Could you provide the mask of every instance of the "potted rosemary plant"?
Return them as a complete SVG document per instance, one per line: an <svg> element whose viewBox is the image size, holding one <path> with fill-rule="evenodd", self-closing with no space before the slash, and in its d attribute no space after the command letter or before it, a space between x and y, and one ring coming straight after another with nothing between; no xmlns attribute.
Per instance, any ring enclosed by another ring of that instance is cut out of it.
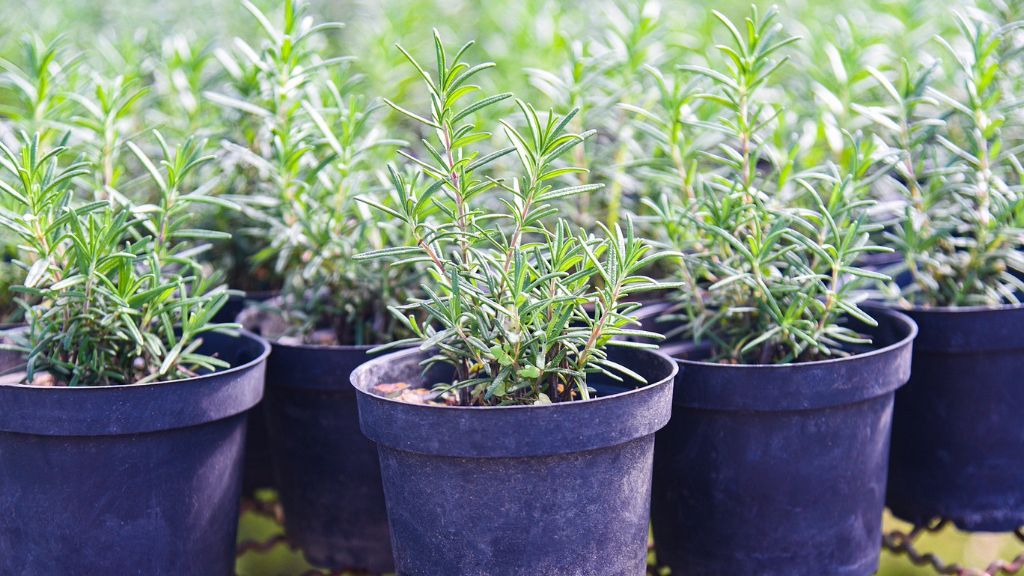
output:
<svg viewBox="0 0 1024 576"><path fill-rule="evenodd" d="M313 155L307 153L313 137L303 102L320 96L312 87L326 67L339 64L344 58L320 58L318 43L324 41L324 33L341 27L341 23L316 23L305 15L306 3L300 0L282 1L282 24L276 27L269 16L247 0L240 2L263 35L258 45L236 37L233 50L217 50L216 55L223 67L226 80L217 90L203 91L203 99L219 107L222 144L218 160L225 170L222 196L233 200L241 210L218 209L207 215L215 228L238 230L231 244L212 258L228 271L229 284L239 292L233 293L217 319L234 321L245 308L278 296L284 283L283 267L273 264L282 238L274 236L293 224L290 201L307 183L303 178L316 176L307 163ZM261 488L276 487L267 428L266 410L261 407L250 418L245 459L244 492L248 497Z"/></svg>
<svg viewBox="0 0 1024 576"><path fill-rule="evenodd" d="M427 87L432 109L426 116L392 105L431 135L423 140L421 153L402 152L415 174L390 169L396 200L390 206L368 199L382 214L404 225L412 241L361 255L416 263L428 269L425 297L394 308L395 315L416 337L395 344L419 344L419 348L390 354L361 365L353 374L362 429L378 445L397 573L411 575L471 575L641 574L645 572L654 432L667 422L675 365L649 345L615 337L655 335L631 329L629 296L660 286L637 272L657 259L626 223L625 229L602 229L599 236L574 231L563 221L552 224L553 200L591 191L597 186L560 186L560 177L583 170L560 160L589 135L566 132L573 115L541 114L518 100L519 122L503 121L500 130L512 145L492 151L480 145L492 137L473 122L475 112L509 99L506 93L464 101L480 88L469 82L493 65L464 62L469 43L451 55L435 33L437 69L433 74L408 57Z"/></svg>
<svg viewBox="0 0 1024 576"><path fill-rule="evenodd" d="M136 146L127 145L152 178L153 203L126 204L120 200L77 201L73 180L91 181L93 168L83 163L62 163L64 148L45 149L27 135L17 151L0 144L0 189L13 205L0 212L0 226L19 238L25 281L17 288L25 311L26 327L7 334L7 350L22 355L18 367L9 362L0 391L0 570L4 574L128 573L165 574L229 574L233 569L246 413L262 396L264 363L270 347L259 338L210 321L228 295L195 259L205 241L226 235L186 227L190 213L199 203L216 201L190 185L190 174L211 158L202 156L202 145L190 140L171 151L158 134L161 168Z"/></svg>
<svg viewBox="0 0 1024 576"><path fill-rule="evenodd" d="M784 104L769 101L765 88L783 61L778 54L795 39L782 35L774 10L759 18L756 10L740 28L716 12L732 42L719 48L728 59L723 67L685 66L679 85L695 90L690 105L713 108L681 120L695 135L684 141L667 136L657 140L685 151L687 142L711 139L710 150L690 163L666 163L666 176L656 181L673 183L657 201L648 202L662 226L663 240L682 254L676 271L683 287L670 305L643 314L649 324L678 342L672 349L679 365L671 422L657 436L654 479L653 530L658 561L685 575L751 574L868 576L878 569L884 490L894 392L909 378L913 322L898 314L869 315L858 307L857 278L881 276L853 266L859 255L874 249L867 242L871 227L861 223L866 202L858 199L862 176L871 172L870 146L857 146L849 165L794 170L794 144L779 118ZM660 158L673 158L672 151L653 150ZM677 122L661 122L665 129L676 130Z"/></svg>
<svg viewBox="0 0 1024 576"><path fill-rule="evenodd" d="M280 296L248 307L238 319L273 342L267 373L266 414L269 452L288 536L312 564L339 570L391 572L392 556L376 449L359 431L355 393L348 380L352 370L367 359L370 348L412 335L387 307L405 301L419 283L416 269L354 258L357 254L405 242L408 232L396 223L376 222L371 207L356 200L357 193L388 202L379 174L383 165L382 152L392 152L398 142L386 139L375 114L378 107L358 92L358 79L336 59L320 59L309 43L313 34L337 25L316 23L303 17L303 3L288 2L280 31L271 31L260 53L267 59L264 82L275 83L277 70L288 70L294 90L276 110L261 112L259 100L238 105L267 122L259 131L268 139L259 156L245 151L247 160L269 178L251 194L248 211L265 247L255 255L255 264L268 266L283 282ZM289 54L291 38L307 39ZM262 21L270 21L251 4L248 8ZM334 72L323 64L334 61Z"/></svg>
<svg viewBox="0 0 1024 576"><path fill-rule="evenodd" d="M978 18L959 18L961 37L942 43L947 49L951 69L944 75L937 69L915 70L905 65L896 77L873 72L887 103L858 110L877 123L881 137L901 155L893 185L904 197L896 230L885 238L902 260L890 270L896 280L884 292L891 307L907 312L920 326L910 384L897 395L888 503L898 517L924 524L936 517L951 519L964 530L1010 531L1024 524L1023 462L1024 428L1019 424L1024 398L1019 376L1024 366L1024 281L1024 193L1019 156L1024 137L1015 64L1020 49L1012 34L1022 23L999 26Z"/></svg>

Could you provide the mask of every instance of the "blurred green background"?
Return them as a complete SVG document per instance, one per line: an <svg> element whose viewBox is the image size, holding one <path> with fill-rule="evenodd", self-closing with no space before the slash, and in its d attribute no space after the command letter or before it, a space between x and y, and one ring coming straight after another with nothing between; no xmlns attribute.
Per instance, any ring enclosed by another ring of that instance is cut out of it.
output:
<svg viewBox="0 0 1024 576"><path fill-rule="evenodd" d="M411 80L394 45L397 40L415 52L428 44L433 26L456 42L477 38L482 56L498 63L503 90L511 90L545 107L546 94L530 81L528 69L563 70L576 40L590 38L603 45L634 50L638 62L682 49L701 52L711 45L712 7L734 18L743 18L750 0L681 0L658 2L623 1L523 0L513 2L466 0L312 0L311 12L321 19L346 22L346 29L329 36L332 49L356 56L355 69L366 75L369 93L398 98ZM0 21L0 57L13 63L21 59L19 41L28 33L48 41L65 34L70 45L86 49L80 56L92 62L94 69L114 74L127 67L152 68L170 58L210 61L219 47L229 47L233 37L257 38L260 32L237 0L133 0L118 2L91 0L51 0L31 2L6 1ZM971 12L974 2L943 3L932 0L796 0L778 3L786 26L809 45L804 54L818 56L790 67L791 74L819 77L824 87L838 74L836 60L856 63L860 70L894 54L914 60L921 45L955 25L950 11ZM951 529L923 538L920 548L938 553L943 559L981 568L997 557L1010 558L1021 551L1021 545L1008 535L966 535ZM298 575L310 570L298 553L282 545L269 552L241 557L237 570L241 576ZM264 540L281 531L279 526L266 518L250 514L243 518L239 539ZM932 574L932 570L912 566L906 559L883 554L880 575L905 576ZM277 17L280 7L271 0L255 0L255 4ZM640 39L653 26L660 27L656 43ZM206 82L213 73L197 68L195 81ZM1012 10L998 1L980 5L987 9ZM887 517L887 528L906 527ZM841 98L841 85L828 89Z"/></svg>

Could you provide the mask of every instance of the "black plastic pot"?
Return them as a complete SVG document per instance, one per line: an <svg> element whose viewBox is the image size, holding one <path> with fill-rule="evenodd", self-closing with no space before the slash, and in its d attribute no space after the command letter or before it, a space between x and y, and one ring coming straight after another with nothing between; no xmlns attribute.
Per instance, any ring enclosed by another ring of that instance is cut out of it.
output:
<svg viewBox="0 0 1024 576"><path fill-rule="evenodd" d="M403 351L372 360L354 371L352 379L358 393L360 423L365 434L378 445L397 571L400 576L571 576L635 576L645 574L654 434L669 418L675 364L657 352L623 349L614 351L610 357L644 376L651 385L631 390L604 379L591 380L601 396L594 400L550 405L481 408L414 405L370 394L375 384L401 382L422 387L452 379L451 371L437 366L424 376L420 363L426 356L419 350Z"/></svg>
<svg viewBox="0 0 1024 576"><path fill-rule="evenodd" d="M266 290L260 291L249 292L242 294L235 292L230 294L227 301L212 319L213 323L230 323L235 322L238 317L247 306L254 303L263 303L279 295L280 290Z"/></svg>
<svg viewBox="0 0 1024 576"><path fill-rule="evenodd" d="M252 497L258 490L275 488L276 485L270 451L264 402L262 401L249 412L247 423L246 446L243 458L243 495ZM212 321L220 323L235 322L240 314L248 305L265 302L277 296L280 292L275 290L248 292L244 295L232 294L225 305L219 310Z"/></svg>
<svg viewBox="0 0 1024 576"><path fill-rule="evenodd" d="M277 485L271 453L265 401L261 401L249 413L247 421L247 441L243 459L243 495L247 497L254 497L258 491L265 489L276 489Z"/></svg>
<svg viewBox="0 0 1024 576"><path fill-rule="evenodd" d="M349 381L352 370L367 360L368 346L289 346L275 343L268 365L266 410L270 429L270 442L280 498L284 509L286 529L291 542L303 550L308 560L313 564L338 570L350 569L374 572L388 572L394 569L376 447L360 433L355 391Z"/></svg>
<svg viewBox="0 0 1024 576"><path fill-rule="evenodd" d="M880 271L885 271L900 263L903 259L899 253L884 253L867 253L858 259L857 266L871 270Z"/></svg>
<svg viewBox="0 0 1024 576"><path fill-rule="evenodd" d="M234 322L245 306L246 300L246 296L241 294L231 293L222 308L213 316L211 321L215 323L229 323Z"/></svg>
<svg viewBox="0 0 1024 576"><path fill-rule="evenodd" d="M251 335L232 336L207 334L202 350L228 360L234 368L194 378L153 384L80 388L0 385L0 575L95 574L196 575L225 576L233 573L246 413L262 396L268 343Z"/></svg>
<svg viewBox="0 0 1024 576"><path fill-rule="evenodd" d="M911 310L906 313L918 323L921 332L914 346L911 382L897 393L887 502L896 516L912 522L925 523L936 517L952 519L960 529L975 531L1008 531L1024 526L1024 305L999 308L940 308Z"/></svg>
<svg viewBox="0 0 1024 576"><path fill-rule="evenodd" d="M879 314L879 327L854 326L872 336L877 348L847 358L788 365L730 365L680 359L671 421L657 436L652 521L658 561L682 576L721 576L727 574L755 574L762 576L864 576L875 573L878 565L894 391L909 378L912 341L917 331L913 323L902 314Z"/></svg>

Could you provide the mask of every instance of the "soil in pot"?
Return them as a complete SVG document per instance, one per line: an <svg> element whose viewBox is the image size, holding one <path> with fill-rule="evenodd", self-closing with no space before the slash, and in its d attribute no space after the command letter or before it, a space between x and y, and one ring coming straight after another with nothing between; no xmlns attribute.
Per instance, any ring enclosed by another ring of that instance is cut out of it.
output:
<svg viewBox="0 0 1024 576"><path fill-rule="evenodd" d="M268 365L266 410L270 432L269 437L280 499L284 510L286 529L290 541L301 549L312 564L337 570L388 572L393 570L392 554L376 447L360 433L355 391L350 384L350 372L368 359L369 346L334 346L290 345L275 343Z"/></svg>
<svg viewBox="0 0 1024 576"><path fill-rule="evenodd" d="M671 421L657 436L652 519L658 562L685 576L720 576L724 574L757 574L761 576L866 576L877 571L894 391L909 378L911 344L917 328L904 315L880 313L878 328L856 327L873 338L875 350L840 359L785 365L728 365L680 358Z"/></svg>
<svg viewBox="0 0 1024 576"><path fill-rule="evenodd" d="M590 383L600 392L595 400L548 405L476 408L414 404L369 393L381 383L407 383L416 388L452 380L451 371L439 365L424 375L420 362L426 356L419 350L399 352L369 361L354 372L362 430L378 445L397 573L406 576L465 576L487 574L510 576L637 576L645 574L654 432L668 422L675 365L661 353L615 348L610 357L643 375L652 384L631 391L595 377Z"/></svg>
<svg viewBox="0 0 1024 576"><path fill-rule="evenodd" d="M206 334L201 353L215 354L231 363L233 368L185 380L139 385L79 388L0 385L0 506L0 574L136 574L178 576L185 574L222 575L233 574L246 414L263 393L264 367L269 345L252 335Z"/></svg>
<svg viewBox="0 0 1024 576"><path fill-rule="evenodd" d="M1024 326L1024 306L1009 306L1001 308L917 308L905 312L918 323L921 332L914 346L912 375L909 384L897 392L887 502L896 516L919 525L940 516L951 520L961 529L973 531L1011 531L1024 525Z"/></svg>

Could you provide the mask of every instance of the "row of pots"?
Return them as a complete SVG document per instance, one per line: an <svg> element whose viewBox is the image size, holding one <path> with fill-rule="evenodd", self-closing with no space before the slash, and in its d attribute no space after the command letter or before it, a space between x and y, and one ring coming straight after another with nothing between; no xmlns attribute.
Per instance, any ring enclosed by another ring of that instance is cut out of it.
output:
<svg viewBox="0 0 1024 576"><path fill-rule="evenodd" d="M1008 530L1024 524L1022 388L1015 374L1024 364L1024 307L1000 309L919 310L909 313L922 329L910 356L916 325L901 314L879 312L873 350L844 359L785 366L740 366L703 363L694 347L665 347L677 360L652 352L621 348L615 359L645 376L652 385L616 393L615 382L594 380L600 399L543 407L464 408L412 405L367 393L378 382L430 385L451 375L421 372L416 349L368 360L366 347L272 346L262 413L289 536L316 565L404 574L609 575L644 574L649 509L660 562L683 576L734 573L867 575L877 568L883 505L911 522L946 516L967 530ZM232 361L232 369L186 381L79 390L0 385L0 574L232 574L247 412L260 401L268 344L245 333L239 339L211 334L204 346Z"/></svg>

